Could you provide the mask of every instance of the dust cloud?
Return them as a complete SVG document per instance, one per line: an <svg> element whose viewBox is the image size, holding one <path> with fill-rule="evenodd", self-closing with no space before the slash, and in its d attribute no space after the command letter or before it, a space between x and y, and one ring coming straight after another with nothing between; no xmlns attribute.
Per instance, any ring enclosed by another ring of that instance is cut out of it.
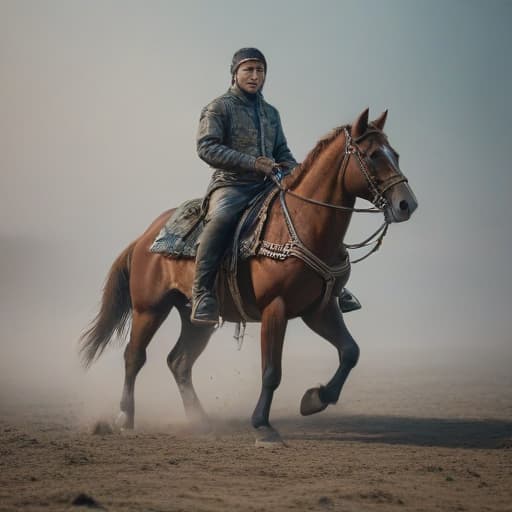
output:
<svg viewBox="0 0 512 512"><path fill-rule="evenodd" d="M353 269L349 288L360 298L365 309L347 316L347 324L361 348L361 360L349 378L337 409L342 412L442 416L448 411L480 417L512 414L510 310L512 285L509 205L510 67L492 64L508 61L510 4L502 2L468 8L461 2L431 4L358 2L326 3L322 10L309 2L266 2L250 16L254 25L268 29L247 39L247 11L234 2L229 19L214 4L156 3L150 9L142 2L52 2L1 2L0 7L0 248L0 410L16 404L29 409L51 403L67 407L85 423L117 414L123 379L122 348L113 345L87 373L79 366L77 340L97 311L103 281L115 257L163 211L204 193L211 173L195 153L195 135L200 109L229 86L229 61L236 48L248 44L260 47L270 62L264 97L279 108L290 147L300 161L320 137L335 126L349 122L368 105L372 119L389 107L386 132L400 156L400 164L419 200L419 209L408 223L392 227L379 253ZM219 417L249 418L260 391L259 326L250 325L242 350L237 352L230 325L216 333L194 369L195 386L208 412ZM273 417L296 415L303 391L332 377L338 360L334 350L297 320L290 322L285 342L283 379L273 405ZM178 393L165 361L179 333L178 317L174 312L154 338L136 385L137 421L164 424L185 420ZM359 242L377 227L375 219L354 218L347 241Z"/></svg>
<svg viewBox="0 0 512 512"><path fill-rule="evenodd" d="M114 340L102 356L87 372L81 367L78 355L78 338L94 315L100 299L101 281L94 267L77 268L79 248L53 244L35 239L7 238L0 263L2 283L2 322L3 330L0 378L0 410L32 411L47 407L70 414L86 428L101 418L111 422L118 413L124 374L122 340ZM512 412L511 386L512 382L506 361L499 361L499 357L485 358L485 351L455 350L429 354L414 340L414 325L374 325L373 317L380 318L370 295L363 310L347 315L347 322L361 347L361 359L348 381L336 410L342 413L442 417L446 415L466 417L509 417ZM207 348L194 367L193 376L197 392L208 413L217 420L238 419L248 422L260 390L259 324L249 324L241 350L237 350L233 324L226 324L213 335ZM272 418L297 417L300 400L305 389L329 380L337 366L337 355L333 348L312 332L299 320L292 320L288 326L283 358L283 379L274 399ZM165 427L186 422L176 383L166 365L166 357L179 335L179 317L174 310L148 347L146 364L139 374L136 386L136 425ZM408 339L395 339L396 331L407 333Z"/></svg>

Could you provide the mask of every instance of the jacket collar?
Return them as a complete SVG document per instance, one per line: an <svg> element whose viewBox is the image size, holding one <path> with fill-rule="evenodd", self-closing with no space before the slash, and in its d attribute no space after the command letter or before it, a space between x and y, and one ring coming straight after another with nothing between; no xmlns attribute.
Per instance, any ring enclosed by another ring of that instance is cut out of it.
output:
<svg viewBox="0 0 512 512"><path fill-rule="evenodd" d="M251 101L247 98L243 91L235 84L228 89L228 93L229 93L235 96L246 105L252 105ZM256 93L258 104L263 98L263 96L260 90Z"/></svg>

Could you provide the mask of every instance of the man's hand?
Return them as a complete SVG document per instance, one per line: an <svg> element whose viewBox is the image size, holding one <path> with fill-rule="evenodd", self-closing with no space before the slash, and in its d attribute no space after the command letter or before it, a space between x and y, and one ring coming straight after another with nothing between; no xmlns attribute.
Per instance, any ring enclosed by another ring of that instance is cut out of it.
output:
<svg viewBox="0 0 512 512"><path fill-rule="evenodd" d="M273 159L267 157L261 156L256 159L254 166L256 171L261 172L268 176L269 175L271 174L273 170L276 166L276 164Z"/></svg>

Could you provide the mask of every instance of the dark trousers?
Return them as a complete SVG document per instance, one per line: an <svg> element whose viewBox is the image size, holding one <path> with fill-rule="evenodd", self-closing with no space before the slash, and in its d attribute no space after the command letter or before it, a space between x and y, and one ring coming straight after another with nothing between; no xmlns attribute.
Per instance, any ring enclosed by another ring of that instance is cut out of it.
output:
<svg viewBox="0 0 512 512"><path fill-rule="evenodd" d="M196 270L193 288L193 299L196 300L206 293L213 293L217 272L221 262L232 240L241 216L249 203L265 186L260 182L255 183L246 183L224 186L213 191L209 198L208 209L205 219L205 226L200 238L196 256Z"/></svg>

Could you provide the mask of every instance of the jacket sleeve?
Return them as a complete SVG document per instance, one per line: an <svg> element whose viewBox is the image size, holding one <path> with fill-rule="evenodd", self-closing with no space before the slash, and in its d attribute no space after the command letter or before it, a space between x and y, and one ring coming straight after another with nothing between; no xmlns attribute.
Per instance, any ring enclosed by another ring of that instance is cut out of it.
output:
<svg viewBox="0 0 512 512"><path fill-rule="evenodd" d="M282 126L279 114L276 110L277 119L278 123L276 137L276 142L274 148L273 156L274 160L278 163L282 163L286 162L290 164L290 168L294 168L298 164L288 146L287 142Z"/></svg>
<svg viewBox="0 0 512 512"><path fill-rule="evenodd" d="M232 149L225 144L226 138L229 128L229 121L226 107L222 101L214 101L206 107L201 112L197 138L197 153L200 158L214 168L236 171L254 171L256 158L252 156Z"/></svg>

